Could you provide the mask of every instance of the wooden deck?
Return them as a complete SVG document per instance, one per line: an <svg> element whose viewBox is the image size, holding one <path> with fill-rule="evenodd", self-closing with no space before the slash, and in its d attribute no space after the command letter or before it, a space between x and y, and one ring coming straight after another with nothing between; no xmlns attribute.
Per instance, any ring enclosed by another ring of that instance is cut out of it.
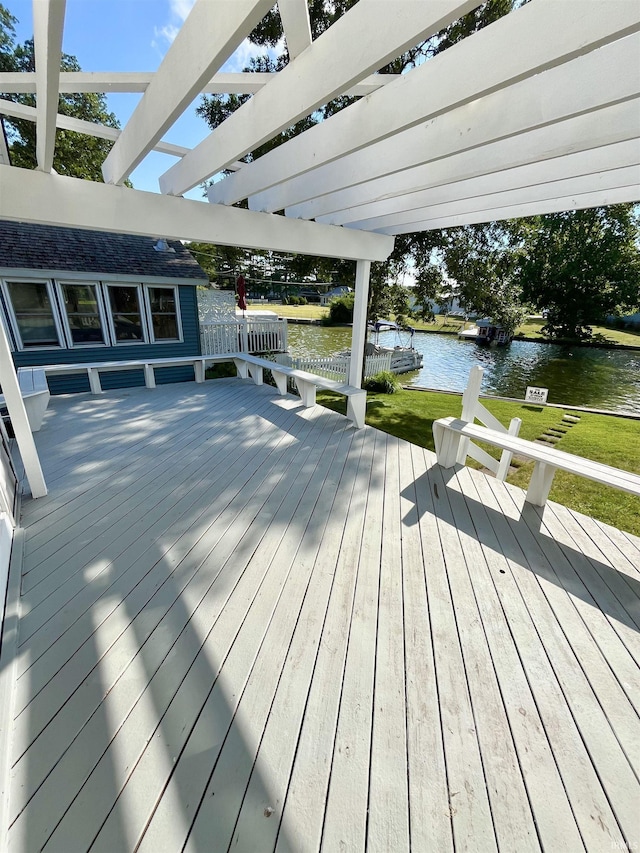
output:
<svg viewBox="0 0 640 853"><path fill-rule="evenodd" d="M369 428L357 432L344 417L236 380L54 398L37 439L50 495L23 503L22 574L16 620L10 593L3 675L12 690L2 701L11 710L9 816L0 847L14 853L45 851L342 851L590 851L637 850L640 843L640 540L550 503L543 513L523 504L523 492L471 471L442 472L433 454Z"/></svg>

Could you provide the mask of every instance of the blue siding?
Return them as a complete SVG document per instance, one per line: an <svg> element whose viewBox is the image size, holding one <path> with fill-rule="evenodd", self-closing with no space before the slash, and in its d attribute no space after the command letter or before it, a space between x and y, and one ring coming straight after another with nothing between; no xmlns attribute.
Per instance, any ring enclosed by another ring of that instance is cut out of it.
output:
<svg viewBox="0 0 640 853"><path fill-rule="evenodd" d="M13 353L16 367L72 363L130 360L145 358L168 358L201 354L197 308L196 287L186 285L178 287L183 335L183 341L178 343L120 345L116 347L84 347L25 351ZM144 375L142 369L101 373L101 383L104 390L144 385ZM51 394L73 393L90 390L87 376L71 374L67 376L48 377ZM192 366L157 369L156 374L156 384L194 381L194 372Z"/></svg>

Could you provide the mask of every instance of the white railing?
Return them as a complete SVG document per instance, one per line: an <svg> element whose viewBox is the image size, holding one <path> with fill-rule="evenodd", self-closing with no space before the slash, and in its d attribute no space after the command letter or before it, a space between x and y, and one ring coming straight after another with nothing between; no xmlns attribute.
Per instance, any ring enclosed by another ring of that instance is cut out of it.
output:
<svg viewBox="0 0 640 853"><path fill-rule="evenodd" d="M15 511L17 488L17 477L10 454L7 435L4 428L4 425L0 425L0 514L5 512L12 526L16 525ZM2 608L2 597L0 594L0 611ZM0 588L4 591L4 586Z"/></svg>
<svg viewBox="0 0 640 853"><path fill-rule="evenodd" d="M345 356L317 357L293 357L285 353L280 353L273 357L276 362L283 365L347 383L350 362L350 358ZM382 371L390 371L392 353L385 353L380 355L366 356L364 378L366 379Z"/></svg>
<svg viewBox="0 0 640 853"><path fill-rule="evenodd" d="M247 318L223 322L200 323L201 350L203 355L214 355L238 352L254 353L273 352L285 352L287 348L287 321L283 319L251 319Z"/></svg>

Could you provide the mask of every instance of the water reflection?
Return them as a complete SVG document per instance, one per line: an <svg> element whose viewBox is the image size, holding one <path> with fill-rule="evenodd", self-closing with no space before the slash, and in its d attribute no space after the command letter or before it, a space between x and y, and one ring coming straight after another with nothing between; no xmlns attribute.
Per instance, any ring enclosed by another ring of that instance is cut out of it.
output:
<svg viewBox="0 0 640 853"><path fill-rule="evenodd" d="M447 335L415 333L414 346L424 355L424 365L421 371L402 376L405 384L462 392L466 384L470 367L479 364L485 368L483 391L500 396L523 398L528 385L549 388L549 402L635 413L640 414L640 351L599 349L515 341L508 347L491 349ZM289 343L291 352L296 355L329 355L350 347L351 329L311 326L298 326L290 324L289 329ZM393 332L381 333L378 341L385 347L406 343Z"/></svg>

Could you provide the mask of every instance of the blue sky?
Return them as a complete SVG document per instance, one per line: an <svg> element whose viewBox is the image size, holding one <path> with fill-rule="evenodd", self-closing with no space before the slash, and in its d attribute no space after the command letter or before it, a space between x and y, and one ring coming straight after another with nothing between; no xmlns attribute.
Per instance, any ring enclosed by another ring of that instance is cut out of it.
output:
<svg viewBox="0 0 640 853"><path fill-rule="evenodd" d="M66 7L63 51L76 57L82 69L86 71L156 71L177 31L193 4L193 0L67 0ZM194 103L165 135L164 140L188 147L196 146L209 132L205 122L194 114L199 98ZM131 176L134 186L139 189L158 192L157 176L176 162L176 158L152 152ZM19 21L16 30L17 41L21 42L32 36L32 0L3 0L3 4ZM115 113L123 127L139 101L140 95L119 94L107 96L109 110ZM224 66L225 71L241 70L246 64L250 53L256 52L245 43ZM201 190L197 188L186 195L190 198L203 200Z"/></svg>

